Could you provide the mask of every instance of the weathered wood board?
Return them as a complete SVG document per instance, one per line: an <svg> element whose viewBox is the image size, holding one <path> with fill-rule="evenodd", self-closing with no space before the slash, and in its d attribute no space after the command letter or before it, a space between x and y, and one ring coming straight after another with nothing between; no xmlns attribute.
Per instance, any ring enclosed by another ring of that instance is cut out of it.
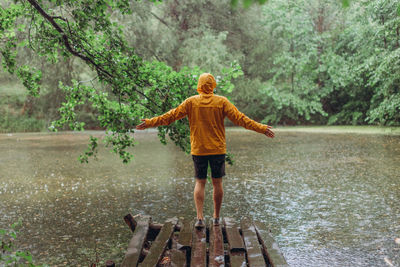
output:
<svg viewBox="0 0 400 267"><path fill-rule="evenodd" d="M139 264L139 266L146 267L152 267L157 265L160 261L167 247L168 243L171 239L173 233L177 222L177 220L173 220L175 221L166 222L162 227L154 242L152 244L149 251L148 250L148 254L145 258L142 263Z"/></svg>
<svg viewBox="0 0 400 267"><path fill-rule="evenodd" d="M187 249L191 247L192 242L193 228L193 222L186 219L185 219L180 222L181 228L179 233L178 248L179 249Z"/></svg>
<svg viewBox="0 0 400 267"><path fill-rule="evenodd" d="M224 222L227 242L228 242L228 253L231 267L245 267L247 266L245 254L245 246L243 242L243 239L240 233L240 229L237 223L231 218L224 218Z"/></svg>
<svg viewBox="0 0 400 267"><path fill-rule="evenodd" d="M135 221L137 222L133 236L130 241L125 257L122 264L123 267L136 267L139 261L143 248L145 242L145 238L147 235L151 221L151 218L147 216L142 216L144 217L140 217Z"/></svg>
<svg viewBox="0 0 400 267"><path fill-rule="evenodd" d="M266 266L266 264L260 245L258 241L258 237L254 226L248 218L246 218L241 221L241 228L245 245L246 246L247 256L247 261L249 266L253 267L257 267Z"/></svg>
<svg viewBox="0 0 400 267"><path fill-rule="evenodd" d="M206 240L206 227L203 227L205 228L199 230L194 227L193 230L192 245L191 258L191 262L190 266L193 267L202 267L206 266L206 249L207 245Z"/></svg>
<svg viewBox="0 0 400 267"><path fill-rule="evenodd" d="M187 261L185 252L182 252L184 251L173 249L175 250L171 250L171 266L174 267L186 267L187 265Z"/></svg>
<svg viewBox="0 0 400 267"><path fill-rule="evenodd" d="M214 267L218 267L223 266L225 265L224 250L224 242L221 225L213 225L213 222L211 221L209 229L210 229L209 240L209 265L207 266Z"/></svg>
<svg viewBox="0 0 400 267"><path fill-rule="evenodd" d="M237 224L232 218L224 218L225 229L229 246L230 251L245 251L245 247L244 245L242 235L241 237L239 227Z"/></svg>
<svg viewBox="0 0 400 267"><path fill-rule="evenodd" d="M239 222L229 218L222 220L220 225L207 224L202 230L194 228L194 222L189 220L182 220L178 223L176 218L167 221L163 224L153 224L150 217L144 216L138 217L137 222L132 215L127 224L134 231L133 236L129 244L122 266L127 267L153 267L157 266L162 267L221 267L225 266L236 267L259 267L263 266L282 267L288 267L287 263L277 244L264 224L245 218Z"/></svg>
<svg viewBox="0 0 400 267"><path fill-rule="evenodd" d="M289 266L286 261L283 255L278 246L278 245L270 234L265 225L259 222L255 222L254 224L256 228L257 234L259 238L261 241L262 248L264 253L268 259L269 263L271 266L280 267L287 267Z"/></svg>

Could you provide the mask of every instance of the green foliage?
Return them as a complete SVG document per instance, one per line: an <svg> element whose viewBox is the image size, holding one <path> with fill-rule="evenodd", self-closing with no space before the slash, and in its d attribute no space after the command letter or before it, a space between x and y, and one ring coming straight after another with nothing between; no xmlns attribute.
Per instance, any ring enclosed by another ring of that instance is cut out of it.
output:
<svg viewBox="0 0 400 267"><path fill-rule="evenodd" d="M328 90L324 85L324 81L327 70L323 60L326 49L326 40L330 37L322 30L326 27L321 20L316 20L317 17L325 17L325 20L331 19L328 14L330 10L335 8L334 2L326 2L322 3L315 1L302 2L296 1L270 1L264 9L266 18L270 18L264 23L278 47L276 50L273 65L268 71L271 75L271 79L265 83L260 91L264 97L263 105L267 107L267 115L263 121L267 123L280 123L297 124L307 122L315 122L315 118L327 116L320 99L326 95Z"/></svg>
<svg viewBox="0 0 400 267"><path fill-rule="evenodd" d="M242 3L245 8L247 8L251 6L253 4L257 3L261 5L266 3L269 0L242 0L243 3ZM350 4L350 0L341 0L342 6L346 8L347 6L348 8ZM235 7L238 6L239 0L231 0L231 5Z"/></svg>
<svg viewBox="0 0 400 267"><path fill-rule="evenodd" d="M377 122L384 125L394 125L400 120L400 101L399 103L400 97L400 48L390 52L386 51L381 54L384 56L385 60L378 63L379 64L375 71L371 74L368 85L372 88L375 88L375 93L371 100L372 108L369 110L367 120L371 123Z"/></svg>
<svg viewBox="0 0 400 267"><path fill-rule="evenodd" d="M220 32L216 34L210 31L203 29L197 29L183 41L182 46L179 53L182 58L182 65L193 68L198 67L201 69L207 69L208 72L216 74L221 73L221 70L226 69L226 63L235 60L225 44L224 43L227 37L228 32ZM213 48L210 50L210 44L213 44Z"/></svg>
<svg viewBox="0 0 400 267"><path fill-rule="evenodd" d="M226 156L226 161L229 165L233 165L235 161L234 159L234 155L231 153L227 153Z"/></svg>
<svg viewBox="0 0 400 267"><path fill-rule="evenodd" d="M1 248L0 257L0 266L21 266L40 267L40 265L35 265L31 253L28 251L17 250L19 249L15 245L15 241L17 237L18 232L18 228L23 224L21 218L19 221L11 225L11 229L0 229L0 250Z"/></svg>
<svg viewBox="0 0 400 267"><path fill-rule="evenodd" d="M397 97L399 85L398 77L399 73L398 65L399 61L399 33L400 21L396 11L396 1L363 1L359 3L354 3L350 8L351 15L345 29L337 37L337 43L327 63L332 62L331 66L339 66L330 73L334 79L330 80L331 91L326 98L328 110L330 117L327 123L334 124L363 124L368 123L386 125L399 125L400 121L397 115ZM334 59L333 63L330 59Z"/></svg>
<svg viewBox="0 0 400 267"><path fill-rule="evenodd" d="M13 132L41 131L45 129L45 122L43 119L30 116L27 114L21 114L20 109L23 109L25 97L17 94L15 95L0 95L0 132L6 133ZM13 107L10 106L13 105Z"/></svg>
<svg viewBox="0 0 400 267"><path fill-rule="evenodd" d="M132 134L134 125L138 123L140 118L159 115L178 105L189 96L194 94L200 69L196 67L186 68L176 71L164 63L157 61L146 61L137 55L124 38L122 26L111 19L115 16L124 16L132 14L133 8L129 1L58 1L47 3L32 1L16 1L16 4L4 9L8 19L0 34L6 39L1 51L6 51L12 44L13 48L27 39L35 53L51 62L57 62L62 58L76 57L92 69L95 77L88 82L73 80L71 85L60 83L59 88L64 92L65 100L59 109L61 117L52 123L50 129L55 131L67 124L70 129L80 131L84 129L85 123L79 120L79 110L88 104L97 116L98 125L106 130L108 134L104 141L111 150L122 158L123 162L128 162L132 156L126 149L134 145L134 140ZM26 65L19 65L14 59L17 52L15 48L12 54L4 56L6 68L11 74L15 68L19 77L32 95L39 95L41 73ZM185 151L189 151L188 130L187 120L160 128L160 138L164 143L166 134ZM229 92L234 88L229 80L241 74L240 67L234 62L231 68L226 68L220 78L219 90ZM92 139L88 149L79 160L87 162L89 156L95 155L98 139ZM28 20L30 25L29 30L18 27L20 36L17 40L11 32L17 32L17 20Z"/></svg>
<svg viewBox="0 0 400 267"><path fill-rule="evenodd" d="M344 8L345 6L345 8L349 7L350 3L350 0L342 0L342 4Z"/></svg>
<svg viewBox="0 0 400 267"><path fill-rule="evenodd" d="M381 102L379 104L377 107L369 111L367 119L369 122L373 123L377 122L382 125L398 125L398 121L400 121L400 93L398 93L394 95L391 95L386 98Z"/></svg>
<svg viewBox="0 0 400 267"><path fill-rule="evenodd" d="M0 118L0 132L22 132L41 131L46 128L45 127L45 123L43 120L25 116L10 114L3 114Z"/></svg>
<svg viewBox="0 0 400 267"><path fill-rule="evenodd" d="M40 86L39 83L41 79L42 75L40 70L36 70L33 68L29 68L31 67L25 65L18 68L17 72L17 76L20 78L23 83L23 84L28 91L30 95L34 96L38 96L40 90Z"/></svg>
<svg viewBox="0 0 400 267"><path fill-rule="evenodd" d="M279 91L273 86L269 86L262 89L263 96L265 94L264 104L267 108L267 114L271 114L265 117L263 121L264 123L275 124L279 122L290 124L299 124L305 121L310 121L315 114L319 113L323 115L327 114L322 110L322 105L317 94L294 94L290 92L284 93L286 92Z"/></svg>
<svg viewBox="0 0 400 267"><path fill-rule="evenodd" d="M261 5L266 3L269 0L242 0L243 7L248 8L253 4L257 3ZM240 1L236 0L231 0L231 5L235 7L237 7L238 6L238 2Z"/></svg>
<svg viewBox="0 0 400 267"><path fill-rule="evenodd" d="M399 4L396 0L351 1L331 0L327 1L307 0L233 1L188 0L184 2L168 1L156 4L146 1L99 0L21 1L4 1L1 8L0 49L3 68L19 78L31 96L40 96L40 100L27 97L24 103L15 106L28 110L19 120L33 127L33 122L54 121L49 128L65 130L104 129L107 133L104 143L126 163L133 157L126 150L134 145L133 128L143 118L159 115L176 106L189 96L196 94L197 77L202 72L212 72L217 79L218 87L216 92L229 97L241 111L253 118L271 124L367 124L398 125L399 52ZM189 131L187 119L159 129L160 140L164 143L169 139L185 151L189 151ZM80 158L85 163L95 154L99 140L91 140L88 149ZM2 125L12 125L3 118ZM15 113L7 118L16 118Z"/></svg>
<svg viewBox="0 0 400 267"><path fill-rule="evenodd" d="M96 159L97 154L98 150L97 151L98 143L98 138L91 136L90 137L90 142L87 149L84 153L84 154L79 156L79 159L81 163L88 163L89 157L93 157L92 156Z"/></svg>
<svg viewBox="0 0 400 267"><path fill-rule="evenodd" d="M396 10L399 4L393 0L352 2L351 7L348 1L341 3L349 9L341 9L336 1L270 1L264 7L266 18L265 23L273 43L278 45L273 54L274 58L272 67L268 70L271 75L268 81L261 80L262 85L258 85L259 97L263 97L263 101L258 101L268 114L263 121L267 122L297 124L295 123L363 124L399 125L397 100L399 84L399 37L400 20Z"/></svg>

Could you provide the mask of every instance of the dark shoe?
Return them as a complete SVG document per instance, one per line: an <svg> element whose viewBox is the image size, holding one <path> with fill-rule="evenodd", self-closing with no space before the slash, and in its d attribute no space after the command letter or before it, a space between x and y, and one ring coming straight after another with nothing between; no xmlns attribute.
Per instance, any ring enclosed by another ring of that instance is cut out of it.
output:
<svg viewBox="0 0 400 267"><path fill-rule="evenodd" d="M198 219L195 224L195 228L197 229L201 229L205 227L204 221L202 219Z"/></svg>
<svg viewBox="0 0 400 267"><path fill-rule="evenodd" d="M213 224L214 226L218 226L219 224L219 218L213 218Z"/></svg>

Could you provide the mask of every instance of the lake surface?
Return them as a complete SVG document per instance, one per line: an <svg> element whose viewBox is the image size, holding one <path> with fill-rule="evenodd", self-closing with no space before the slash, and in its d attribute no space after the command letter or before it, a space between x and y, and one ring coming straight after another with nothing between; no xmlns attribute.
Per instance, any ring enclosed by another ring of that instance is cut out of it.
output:
<svg viewBox="0 0 400 267"><path fill-rule="evenodd" d="M400 266L400 245L394 241L400 237L400 136L361 134L326 134L277 131L277 137L271 140L260 134L231 128L227 133L228 150L235 155L235 165L227 167L227 175L224 179L225 196L221 215L238 219L249 216L266 224L279 244L290 266L389 266L388 262L395 266ZM192 159L172 144L165 146L159 143L155 130L135 133L138 143L132 150L136 157L129 165L122 164L120 159L105 148L100 149L98 160L85 165L78 162L77 158L86 148L90 134L103 137L103 132L44 134L0 134L0 228L7 228L20 217L23 221L17 241L19 247L32 252L36 263L45 263L51 266L88 266L90 262L110 260L121 262L132 233L125 224L122 217L128 213L152 215L154 221L161 222L174 216L190 218L195 216L192 192L194 183ZM212 214L211 184L206 187L205 213L209 218Z"/></svg>

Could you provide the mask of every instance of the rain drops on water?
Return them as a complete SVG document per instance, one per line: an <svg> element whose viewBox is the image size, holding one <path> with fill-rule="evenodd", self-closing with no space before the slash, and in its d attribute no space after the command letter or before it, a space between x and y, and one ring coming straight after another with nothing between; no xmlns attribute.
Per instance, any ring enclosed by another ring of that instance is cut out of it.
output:
<svg viewBox="0 0 400 267"><path fill-rule="evenodd" d="M391 260L390 260L386 257L385 256L384 260L388 266L394 266Z"/></svg>
<svg viewBox="0 0 400 267"><path fill-rule="evenodd" d="M299 244L306 249L300 253L295 249L287 251L288 259L299 261L303 257L308 259L296 264L300 266L324 266L325 262L340 261L335 266L346 266L346 262L363 261L366 250L374 261L368 266L399 266L397 257L400 246L400 236L396 234L387 237L388 232L397 234L398 213L394 212L397 207L399 184L398 179L393 179L399 171L397 162L388 160L382 161L361 150L362 146L350 146L349 137L335 143L336 137L330 134L328 141L316 135L309 138L304 134L297 140L293 134L286 140L281 132L281 137L286 143L273 143L281 149L274 150L273 157L263 158L261 146L239 146L232 141L231 147L239 151L244 160L231 168L224 184L226 194L224 202L224 214L236 217L249 215L270 225L282 248ZM111 250L106 246L114 246L119 249L115 244L121 244L122 255L113 259L122 260L131 235L121 217L126 212L142 213L156 217L157 222L176 214L184 219L195 214L193 199L193 167L185 154L173 154L175 150L166 147L170 158L165 163L157 160L157 170L152 160L136 158L136 165L121 167L112 160L81 167L70 154L50 154L42 149L38 150L43 157L31 157L33 170L26 167L27 175L16 169L10 170L10 179L0 182L0 203L10 203L4 207L8 217L18 219L19 214L28 214L23 239L32 241L36 257L54 266L64 266L64 259L76 258L77 266L85 260L76 253L80 248L91 247L95 241L101 241L103 247L99 255L106 257ZM338 252L334 249L323 255L324 259L306 253L308 248L320 247L324 249L323 242L339 246ZM207 197L205 209L210 217L212 213L212 186L207 182ZM384 237L385 244L377 252L373 237L370 231ZM243 132L228 132L241 140L246 139L251 144L259 142ZM371 162L371 167L356 164L346 165L347 157L350 161L356 157ZM36 172L36 160L48 155L52 157L44 158L51 163ZM352 250L354 244L361 244L358 254ZM52 168L56 165L65 166L60 171ZM254 165L246 165L246 159L251 159ZM371 143L383 141L371 138ZM394 145L384 148L390 152ZM307 140L312 140L313 144L308 146ZM297 147L308 153L298 152ZM51 256L39 256L43 255L44 251ZM337 145L346 146L338 150ZM356 228L357 234L351 234ZM14 173L21 174L18 178ZM151 138L157 138L155 133ZM68 146L68 151L74 147Z"/></svg>

